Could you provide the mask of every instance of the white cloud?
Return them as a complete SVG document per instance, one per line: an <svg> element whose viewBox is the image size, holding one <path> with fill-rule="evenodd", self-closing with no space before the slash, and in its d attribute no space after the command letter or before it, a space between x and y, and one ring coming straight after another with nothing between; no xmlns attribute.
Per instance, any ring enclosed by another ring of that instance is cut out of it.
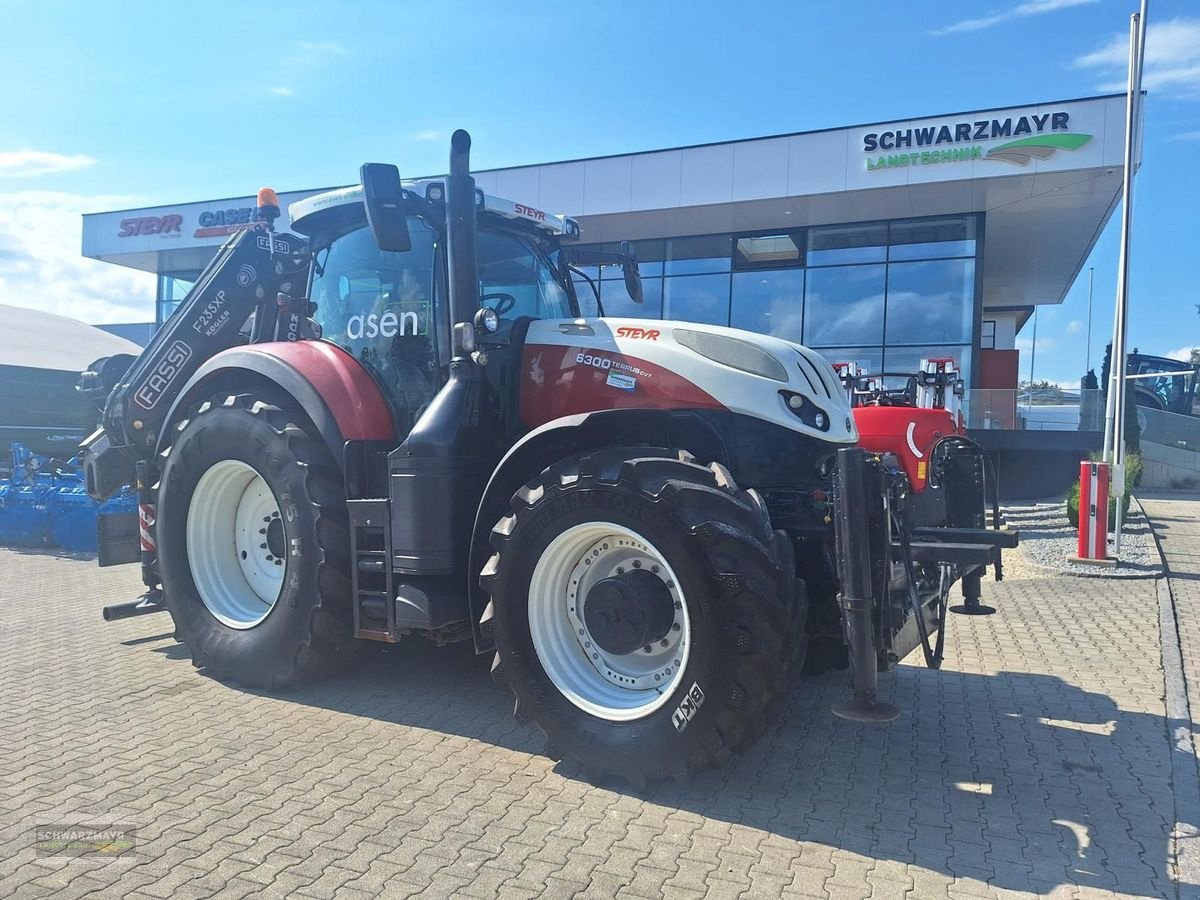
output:
<svg viewBox="0 0 1200 900"><path fill-rule="evenodd" d="M1174 141L1200 141L1200 130L1196 131L1186 132L1176 134L1170 137L1169 140Z"/></svg>
<svg viewBox="0 0 1200 900"><path fill-rule="evenodd" d="M0 195L0 303L38 309L94 323L153 321L154 313L155 275L84 258L80 254L81 216L83 212L133 206L138 202L136 198L113 196L91 196L49 191L19 191Z"/></svg>
<svg viewBox="0 0 1200 900"><path fill-rule="evenodd" d="M1168 358L1187 362L1190 361L1191 354L1194 348L1189 346L1173 350L1163 354Z"/></svg>
<svg viewBox="0 0 1200 900"><path fill-rule="evenodd" d="M1084 323L1080 320L1071 320L1066 327L1066 333L1069 335L1077 335L1082 333Z"/></svg>
<svg viewBox="0 0 1200 900"><path fill-rule="evenodd" d="M81 154L68 155L45 151L27 150L0 151L0 177L26 177L75 171L93 165L96 161L93 157Z"/></svg>
<svg viewBox="0 0 1200 900"><path fill-rule="evenodd" d="M942 35L983 30L1013 19L1034 16L1069 8L1098 2L1098 0L1028 0L1008 10L998 11L982 17L959 21L931 32L936 35Z"/></svg>
<svg viewBox="0 0 1200 900"><path fill-rule="evenodd" d="M273 86L268 88L269 92L274 95L284 97L288 97L293 96L295 92L292 88L284 86Z"/></svg>
<svg viewBox="0 0 1200 900"><path fill-rule="evenodd" d="M1054 348L1058 342L1054 339L1050 337L1043 337L1039 336L1037 343L1037 348L1038 352L1047 351ZM1015 345L1016 349L1027 353L1033 350L1033 342L1031 338L1021 337L1015 338Z"/></svg>
<svg viewBox="0 0 1200 900"><path fill-rule="evenodd" d="M1142 87L1149 92L1159 90L1172 95L1200 99L1200 18L1179 17L1159 23L1151 19L1147 33ZM1074 68L1094 68L1106 80L1098 86L1103 91L1126 91L1129 48L1128 34L1117 34L1101 47L1074 60Z"/></svg>
<svg viewBox="0 0 1200 900"><path fill-rule="evenodd" d="M440 131L432 129L427 129L418 132L411 135L411 140L418 141L437 141L442 139L443 133Z"/></svg>

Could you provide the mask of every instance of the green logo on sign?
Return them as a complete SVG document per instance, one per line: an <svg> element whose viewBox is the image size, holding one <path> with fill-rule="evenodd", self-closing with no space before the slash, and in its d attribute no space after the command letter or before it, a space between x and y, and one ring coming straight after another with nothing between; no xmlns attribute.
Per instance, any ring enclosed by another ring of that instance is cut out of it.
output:
<svg viewBox="0 0 1200 900"><path fill-rule="evenodd" d="M1063 133L1041 135L1014 141L989 149L986 154L985 159L998 159L1024 166L1034 159L1044 160L1052 156L1059 150L1077 150L1091 140L1092 134Z"/></svg>

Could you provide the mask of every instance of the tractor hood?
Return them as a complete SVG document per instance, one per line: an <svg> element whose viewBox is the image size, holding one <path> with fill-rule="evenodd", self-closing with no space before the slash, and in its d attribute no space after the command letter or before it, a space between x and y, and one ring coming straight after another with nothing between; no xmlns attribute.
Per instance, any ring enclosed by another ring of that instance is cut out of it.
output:
<svg viewBox="0 0 1200 900"><path fill-rule="evenodd" d="M843 389L831 365L818 354L802 346L781 339L730 328L686 322L607 317L570 320L542 320L531 323L526 341L524 377L530 384L522 389L522 418L531 425L562 415L608 408L721 409L762 419L825 441L840 444L855 444L859 437Z"/></svg>

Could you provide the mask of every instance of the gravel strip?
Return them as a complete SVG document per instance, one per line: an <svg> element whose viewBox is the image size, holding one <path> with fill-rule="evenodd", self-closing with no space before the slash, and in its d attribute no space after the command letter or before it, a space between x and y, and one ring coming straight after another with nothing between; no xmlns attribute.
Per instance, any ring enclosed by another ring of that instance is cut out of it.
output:
<svg viewBox="0 0 1200 900"><path fill-rule="evenodd" d="M1078 533L1067 520L1064 501L1060 499L1036 501L1027 504L1004 506L1004 516L1010 527L1018 529L1021 535L1019 552L1034 566L1059 573L1087 577L1148 578L1163 575L1160 556L1154 546L1149 524L1142 507L1134 496L1130 503L1123 530L1120 562L1114 567L1092 566L1071 561L1078 549Z"/></svg>

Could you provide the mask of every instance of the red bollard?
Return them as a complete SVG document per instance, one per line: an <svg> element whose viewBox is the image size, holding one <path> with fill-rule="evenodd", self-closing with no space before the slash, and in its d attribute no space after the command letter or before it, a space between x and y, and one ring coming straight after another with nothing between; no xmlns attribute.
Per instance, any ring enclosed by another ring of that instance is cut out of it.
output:
<svg viewBox="0 0 1200 900"><path fill-rule="evenodd" d="M1077 560L1081 562L1110 563L1107 551L1110 463L1082 461L1080 471L1079 527Z"/></svg>

